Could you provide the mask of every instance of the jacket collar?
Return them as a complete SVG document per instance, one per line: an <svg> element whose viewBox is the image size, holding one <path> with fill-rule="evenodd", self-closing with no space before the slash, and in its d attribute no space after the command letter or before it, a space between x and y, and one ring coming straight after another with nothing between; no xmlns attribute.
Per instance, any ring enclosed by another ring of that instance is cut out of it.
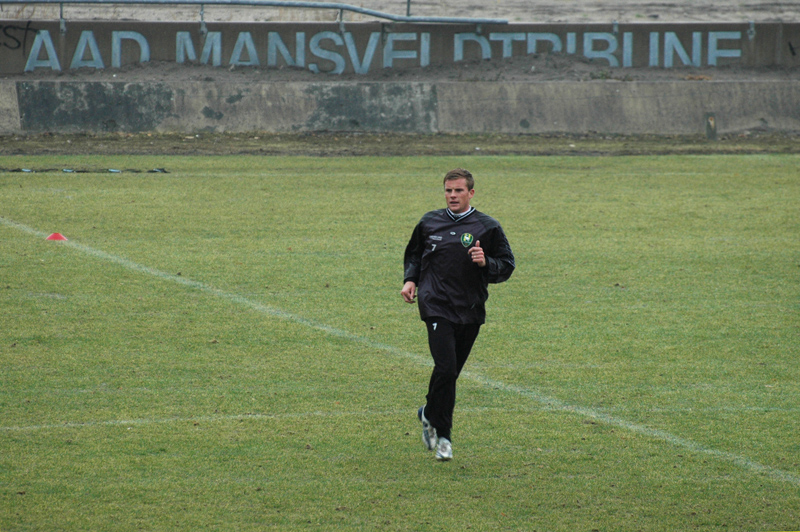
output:
<svg viewBox="0 0 800 532"><path fill-rule="evenodd" d="M459 221L465 218L474 212L475 212L475 208L471 206L468 210L463 213L458 214L454 213L448 208L445 209L447 215L454 221Z"/></svg>

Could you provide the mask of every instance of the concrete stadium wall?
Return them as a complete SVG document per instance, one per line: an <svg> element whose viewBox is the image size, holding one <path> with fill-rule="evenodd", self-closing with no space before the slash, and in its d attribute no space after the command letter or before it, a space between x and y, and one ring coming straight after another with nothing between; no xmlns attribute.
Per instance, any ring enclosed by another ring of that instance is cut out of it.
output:
<svg viewBox="0 0 800 532"><path fill-rule="evenodd" d="M429 133L550 133L705 134L707 113L713 113L719 134L757 128L800 132L800 80L796 81L729 81L621 82L617 81L567 82L284 82L246 83L224 82L163 82L143 83L66 81L0 81L0 133L139 132L248 132L253 131L278 132L343 131Z"/></svg>
<svg viewBox="0 0 800 532"><path fill-rule="evenodd" d="M0 77L0 106L0 133L149 131L280 132L337 131L433 133L464 132L547 133L568 132L696 134L705 132L707 115L714 114L718 133L761 127L800 132L800 81L688 81L488 82L479 81L371 82L368 73L457 65L464 61L497 60L549 52L617 68L715 68L719 67L800 69L800 23L702 23L444 25L365 23L218 23L103 21L0 21ZM307 70L318 76L312 81L234 81L234 76L214 76L218 81L89 81L94 73L135 68L151 61L181 69L184 62L220 70L242 66L264 70L287 68ZM341 74L365 75L364 81L341 81Z"/></svg>

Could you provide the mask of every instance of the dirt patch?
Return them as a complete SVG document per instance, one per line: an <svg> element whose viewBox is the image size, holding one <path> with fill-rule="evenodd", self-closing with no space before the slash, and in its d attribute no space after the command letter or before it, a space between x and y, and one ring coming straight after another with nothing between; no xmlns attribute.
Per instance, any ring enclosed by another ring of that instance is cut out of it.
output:
<svg viewBox="0 0 800 532"><path fill-rule="evenodd" d="M700 136L614 135L587 134L583 135L419 135L331 133L285 134L199 134L195 135L143 133L136 134L16 135L0 137L0 156L23 155L234 155L242 154L272 156L288 155L307 156L459 156L524 155L543 156L560 155L591 156L693 154L800 154L800 133L775 133L762 130L721 136L716 142Z"/></svg>

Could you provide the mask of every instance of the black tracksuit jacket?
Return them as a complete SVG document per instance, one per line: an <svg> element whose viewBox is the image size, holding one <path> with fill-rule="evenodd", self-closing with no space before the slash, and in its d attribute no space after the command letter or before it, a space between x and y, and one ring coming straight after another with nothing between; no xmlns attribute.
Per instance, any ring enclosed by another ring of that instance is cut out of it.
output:
<svg viewBox="0 0 800 532"><path fill-rule="evenodd" d="M509 278L515 267L514 256L502 227L494 218L473 209L466 215L458 219L447 209L439 209L425 214L415 228L406 249L404 257L404 282L412 281L416 283L421 318L440 317L457 324L483 324L485 320L485 303L488 298L488 284L503 282ZM483 269L472 262L468 252L479 240L488 264Z"/></svg>

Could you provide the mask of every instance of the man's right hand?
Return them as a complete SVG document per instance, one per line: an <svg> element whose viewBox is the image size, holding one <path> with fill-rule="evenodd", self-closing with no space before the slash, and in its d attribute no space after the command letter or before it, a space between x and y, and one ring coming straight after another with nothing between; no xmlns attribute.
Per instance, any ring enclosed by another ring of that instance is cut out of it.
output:
<svg viewBox="0 0 800 532"><path fill-rule="evenodd" d="M416 284L412 281L407 281L404 285L401 291L402 296L407 303L414 303L416 296Z"/></svg>

